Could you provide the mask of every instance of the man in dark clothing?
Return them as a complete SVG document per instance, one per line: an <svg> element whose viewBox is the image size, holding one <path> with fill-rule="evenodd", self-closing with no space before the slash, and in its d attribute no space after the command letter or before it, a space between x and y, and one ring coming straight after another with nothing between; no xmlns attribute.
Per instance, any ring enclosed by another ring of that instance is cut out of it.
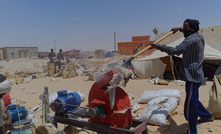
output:
<svg viewBox="0 0 221 134"><path fill-rule="evenodd" d="M62 52L62 49L60 49L58 54L57 55L58 60L64 60L64 56Z"/></svg>
<svg viewBox="0 0 221 134"><path fill-rule="evenodd" d="M56 55L53 51L53 49L51 49L51 53L49 53L49 58L51 63L54 63L54 58L56 58Z"/></svg>
<svg viewBox="0 0 221 134"><path fill-rule="evenodd" d="M198 20L186 19L183 24L183 28L178 27L172 28L171 32L172 31L177 32L178 30L183 32L185 38L184 41L177 46L175 48L164 45L156 44L149 44L151 45L151 49L154 48L159 49L160 51L168 53L170 55L178 55L183 54L183 56L181 68L182 74L186 83L185 90L186 88L186 97L184 107L184 115L189 125L188 134L197 134L197 128L196 130L198 115L201 119L198 121L202 122L213 121L214 119L212 116L201 103L199 100L199 97L198 90L200 86L204 80L204 75L202 67L202 65L204 57L204 48L205 46L204 37L198 33L199 27L199 22Z"/></svg>
<svg viewBox="0 0 221 134"><path fill-rule="evenodd" d="M62 62L61 64L61 60L64 60L64 56L62 52L62 49L60 49L58 55L57 53L57 57L58 61L56 62L55 63L55 70L57 65L59 70L60 70L61 66Z"/></svg>

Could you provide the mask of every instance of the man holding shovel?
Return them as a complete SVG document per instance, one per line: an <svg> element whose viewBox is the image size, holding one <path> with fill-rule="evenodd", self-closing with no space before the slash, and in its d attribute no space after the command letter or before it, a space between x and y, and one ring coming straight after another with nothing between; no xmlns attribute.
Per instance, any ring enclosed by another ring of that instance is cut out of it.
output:
<svg viewBox="0 0 221 134"><path fill-rule="evenodd" d="M156 44L152 43L150 49L155 48L160 50L160 51L168 53L168 55L178 55L183 54L183 56L181 68L181 72L186 83L185 90L186 88L186 97L184 107L184 114L187 121L188 121L189 127L187 134L197 134L197 128L196 130L198 116L201 118L198 122L204 122L213 121L214 119L210 113L204 107L199 100L199 97L198 90L200 86L204 80L204 75L202 67L202 65L204 57L204 48L205 46L204 37L198 33L199 29L199 21L197 20L190 19L186 19L183 24L183 28L179 27L172 28L173 33L176 33L178 30L183 32L185 38L184 41L177 46L175 48L164 45Z"/></svg>

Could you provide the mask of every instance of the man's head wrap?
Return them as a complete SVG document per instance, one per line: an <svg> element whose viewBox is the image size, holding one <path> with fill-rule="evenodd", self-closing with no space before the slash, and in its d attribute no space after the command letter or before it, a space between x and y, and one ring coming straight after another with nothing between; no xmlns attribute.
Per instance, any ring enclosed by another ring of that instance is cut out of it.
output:
<svg viewBox="0 0 221 134"><path fill-rule="evenodd" d="M195 32L198 32L199 30L199 24L200 24L198 20L190 19L186 19L184 22L184 23L187 22L189 23L190 28L193 28Z"/></svg>

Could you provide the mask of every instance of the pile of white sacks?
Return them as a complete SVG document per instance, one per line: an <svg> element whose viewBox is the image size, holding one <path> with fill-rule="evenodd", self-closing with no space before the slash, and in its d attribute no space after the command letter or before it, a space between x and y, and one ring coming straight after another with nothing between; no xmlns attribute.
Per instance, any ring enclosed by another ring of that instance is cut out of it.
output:
<svg viewBox="0 0 221 134"><path fill-rule="evenodd" d="M176 108L180 101L181 97L181 93L179 90L173 89L161 89L163 90L152 91L146 90L141 96L138 101L138 103L140 103L147 104L146 108L143 112L139 118L140 120L144 120L151 124L156 125L164 126L166 122L167 116Z"/></svg>

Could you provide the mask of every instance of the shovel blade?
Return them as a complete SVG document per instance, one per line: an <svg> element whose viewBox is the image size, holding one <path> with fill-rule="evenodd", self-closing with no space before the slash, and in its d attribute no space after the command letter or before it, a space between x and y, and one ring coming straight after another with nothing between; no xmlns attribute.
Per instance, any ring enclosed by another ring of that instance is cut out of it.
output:
<svg viewBox="0 0 221 134"><path fill-rule="evenodd" d="M121 65L117 62L109 64L106 66L109 68L111 68L115 66L119 66Z"/></svg>

